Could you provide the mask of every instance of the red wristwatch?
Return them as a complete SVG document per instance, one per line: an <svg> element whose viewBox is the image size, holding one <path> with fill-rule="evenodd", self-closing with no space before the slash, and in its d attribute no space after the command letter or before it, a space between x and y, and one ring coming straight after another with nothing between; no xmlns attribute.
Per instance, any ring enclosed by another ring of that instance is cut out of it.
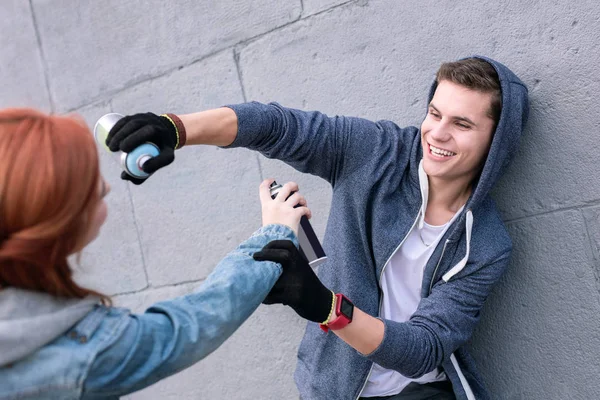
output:
<svg viewBox="0 0 600 400"><path fill-rule="evenodd" d="M354 305L347 297L342 294L336 294L336 302L335 313L336 317L327 324L320 324L321 329L326 332L330 330L338 330L343 328L352 322L353 313L354 309Z"/></svg>

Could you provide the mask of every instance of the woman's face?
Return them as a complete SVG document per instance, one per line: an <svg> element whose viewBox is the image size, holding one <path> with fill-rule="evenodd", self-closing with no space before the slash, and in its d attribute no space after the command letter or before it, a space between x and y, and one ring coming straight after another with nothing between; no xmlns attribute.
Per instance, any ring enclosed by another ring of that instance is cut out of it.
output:
<svg viewBox="0 0 600 400"><path fill-rule="evenodd" d="M100 200L96 205L87 224L87 229L81 242L75 252L82 250L83 248L96 239L99 234L100 229L106 220L107 216L107 205L105 201L105 197L110 191L110 185L105 181L103 177L100 177L100 182L98 186L98 191Z"/></svg>

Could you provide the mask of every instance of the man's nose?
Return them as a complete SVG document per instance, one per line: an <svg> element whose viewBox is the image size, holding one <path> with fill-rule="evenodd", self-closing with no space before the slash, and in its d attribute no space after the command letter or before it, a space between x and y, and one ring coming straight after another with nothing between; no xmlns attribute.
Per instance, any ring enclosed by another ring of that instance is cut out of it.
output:
<svg viewBox="0 0 600 400"><path fill-rule="evenodd" d="M444 121L440 121L434 126L432 128L429 133L429 136L437 141L442 142L449 140L450 136L450 130L448 126Z"/></svg>

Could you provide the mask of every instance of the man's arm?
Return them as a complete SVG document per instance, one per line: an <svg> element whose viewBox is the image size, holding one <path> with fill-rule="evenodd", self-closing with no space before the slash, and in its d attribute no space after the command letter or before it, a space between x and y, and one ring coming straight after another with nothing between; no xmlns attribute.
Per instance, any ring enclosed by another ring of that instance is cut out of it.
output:
<svg viewBox="0 0 600 400"><path fill-rule="evenodd" d="M479 312L488 294L504 269L508 258L497 261L469 275L434 286L430 296L422 300L417 310L406 323L378 319L367 314L355 307L352 323L341 329L332 331L349 345L369 359L385 368L395 370L410 378L417 378L433 370L449 359L450 355L470 338L479 318Z"/></svg>
<svg viewBox="0 0 600 400"><path fill-rule="evenodd" d="M488 295L507 267L509 258L509 251L491 263L476 269L475 266L467 264L465 270L474 269L464 275L458 275L449 281L436 284L428 297L422 299L416 311L407 322L399 322L384 320L384 330L383 339L378 347L365 357L385 368L393 369L410 378L417 378L433 370L449 359L453 352L469 340L480 318L480 312ZM352 344L357 340L355 336L347 338L347 343ZM376 335L369 331L368 335Z"/></svg>
<svg viewBox="0 0 600 400"><path fill-rule="evenodd" d="M362 164L360 160L365 157L365 149L373 148L375 144L373 131L378 129L375 123L355 118L339 117L330 117L317 111L309 112L283 107L275 103L265 104L251 102L180 116L187 132L187 140L186 145L207 144L229 147L242 147L261 152L264 156L284 161L299 171L313 174L333 183L342 171L351 169ZM358 137L353 141L348 140L354 129L364 137ZM364 141L373 143L358 143Z"/></svg>
<svg viewBox="0 0 600 400"><path fill-rule="evenodd" d="M332 331L345 342L363 355L368 355L377 349L381 344L383 340L385 327L383 321L371 316L359 309L355 305L352 322L341 329Z"/></svg>
<svg viewBox="0 0 600 400"><path fill-rule="evenodd" d="M258 151L266 157L281 160L301 172L317 175L335 186L336 182L344 177L351 176L353 172L367 164L374 155L383 153L393 146L394 135L384 131L381 125L364 119L340 116L330 117L318 111L305 111L284 107L276 103L264 104L254 102L230 106L238 116L238 133L231 147L242 147Z"/></svg>
<svg viewBox="0 0 600 400"><path fill-rule="evenodd" d="M151 113L139 114L124 117L111 129L106 142L111 151L121 150L127 152L146 142L155 143L159 148L162 154L147 161L142 168L150 174L174 161L174 151L182 146L204 144L228 147L242 147L261 152L264 156L281 160L300 171L319 176L333 184L339 179L368 164L368 159L404 144L402 133L411 136L391 123L375 123L364 119L337 116L331 117L316 111L309 112L283 107L275 103L265 104L251 102L180 116L170 114L160 117ZM138 184L144 181L136 180Z"/></svg>
<svg viewBox="0 0 600 400"><path fill-rule="evenodd" d="M493 286L501 276L508 263L509 251L491 263L483 266L468 264L463 272L447 282L436 284L428 297L422 299L416 311L406 323L374 318L355 307L352 322L343 328L331 331L352 347L370 360L385 368L395 370L410 378L417 378L433 370L449 359L452 353L469 339L479 319L481 309ZM289 305L301 316L317 323L331 320L333 293L320 282L306 261L291 244L280 241L270 243L253 257L258 260L280 262L284 271L275 286L278 294L271 302Z"/></svg>

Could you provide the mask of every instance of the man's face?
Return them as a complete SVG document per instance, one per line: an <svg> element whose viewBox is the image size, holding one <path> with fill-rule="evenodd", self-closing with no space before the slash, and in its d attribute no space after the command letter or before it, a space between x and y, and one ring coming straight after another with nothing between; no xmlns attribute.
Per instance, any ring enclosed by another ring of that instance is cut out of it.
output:
<svg viewBox="0 0 600 400"><path fill-rule="evenodd" d="M421 126L421 138L424 155L423 162L425 172L431 177L435 177L447 181L463 181L469 184L480 172L487 157L493 134L494 120L487 115L491 105L492 94L475 91L453 83L449 81L441 81L437 86L434 96L429 105L428 114Z"/></svg>

